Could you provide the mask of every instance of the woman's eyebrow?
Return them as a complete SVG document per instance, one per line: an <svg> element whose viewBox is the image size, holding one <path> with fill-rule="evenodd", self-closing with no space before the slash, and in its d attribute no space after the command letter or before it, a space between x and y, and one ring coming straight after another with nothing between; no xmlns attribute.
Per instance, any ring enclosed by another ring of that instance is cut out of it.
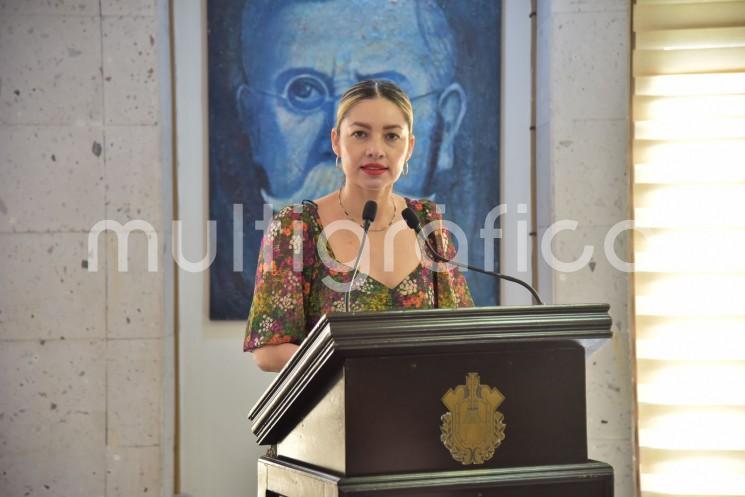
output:
<svg viewBox="0 0 745 497"><path fill-rule="evenodd" d="M358 126L367 129L372 129L372 128L369 124L361 122L353 122L349 125L352 126ZM396 124L389 124L391 125L387 125L383 126L383 129L395 129L393 128L403 129L402 125Z"/></svg>

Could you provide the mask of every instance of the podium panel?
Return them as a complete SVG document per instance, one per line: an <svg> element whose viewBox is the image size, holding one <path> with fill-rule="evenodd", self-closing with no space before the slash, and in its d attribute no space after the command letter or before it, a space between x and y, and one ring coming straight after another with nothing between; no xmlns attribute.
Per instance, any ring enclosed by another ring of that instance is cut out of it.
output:
<svg viewBox="0 0 745 497"><path fill-rule="evenodd" d="M585 414L584 350L578 345L547 342L535 344L514 344L496 351L439 355L413 355L378 358L352 358L345 363L347 418L347 475L360 475L402 471L410 472L461 469L464 465L454 459L441 440L441 418L448 410L440 398L449 390L465 383L468 372L478 372L481 384L497 388L505 397L498 409L503 415L504 438L492 457L478 467L496 467L583 463L587 458Z"/></svg>
<svg viewBox="0 0 745 497"><path fill-rule="evenodd" d="M375 476L371 477L340 477L269 457L259 458L259 497L492 497L613 497L613 469L607 464L589 461L584 464L502 469L441 472Z"/></svg>
<svg viewBox="0 0 745 497"><path fill-rule="evenodd" d="M505 307L324 315L248 416L259 442L276 446L275 454L259 459L259 496L386 496L470 497L612 496L613 472L608 464L587 460L585 382L585 352L580 340L611 338L608 305Z"/></svg>

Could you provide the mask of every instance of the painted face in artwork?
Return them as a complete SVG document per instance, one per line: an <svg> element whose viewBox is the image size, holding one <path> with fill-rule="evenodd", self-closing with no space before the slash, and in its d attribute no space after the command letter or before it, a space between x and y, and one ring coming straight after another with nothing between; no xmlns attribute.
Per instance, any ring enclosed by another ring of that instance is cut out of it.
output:
<svg viewBox="0 0 745 497"><path fill-rule="evenodd" d="M242 22L243 64L246 82L238 88L237 103L244 128L250 139L254 162L266 172L266 185L262 190L263 199L278 209L286 204L319 197L338 187L344 179L336 167L329 134L333 126L338 96L356 82L369 79L387 79L397 84L409 95L414 107L414 133L417 138L417 146L409 162L409 174L396 182L396 192L413 197L432 196L430 183L433 173L451 168L453 144L466 109L466 97L460 85L454 81L455 46L450 29L440 8L432 1L385 2L370 0L343 0L268 2L260 6L256 0L248 0Z"/></svg>

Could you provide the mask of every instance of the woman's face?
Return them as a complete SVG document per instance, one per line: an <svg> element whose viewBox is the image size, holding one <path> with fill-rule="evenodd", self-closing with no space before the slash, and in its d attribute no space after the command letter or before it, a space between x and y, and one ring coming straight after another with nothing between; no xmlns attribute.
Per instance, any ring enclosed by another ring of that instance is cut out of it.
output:
<svg viewBox="0 0 745 497"><path fill-rule="evenodd" d="M347 183L368 190L378 190L392 185L401 175L404 164L410 157L414 146L414 138L409 129L402 111L393 102L379 97L360 101L351 108L341 123L339 132L332 130L332 144L334 151L340 158Z"/></svg>

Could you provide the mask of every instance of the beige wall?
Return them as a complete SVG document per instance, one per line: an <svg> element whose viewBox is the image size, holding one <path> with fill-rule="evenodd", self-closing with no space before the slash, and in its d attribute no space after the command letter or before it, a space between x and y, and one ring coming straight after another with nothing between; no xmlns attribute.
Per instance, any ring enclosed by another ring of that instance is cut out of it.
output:
<svg viewBox="0 0 745 497"><path fill-rule="evenodd" d="M160 254L167 248L163 221L170 218L170 176L167 99L161 97L170 85L168 73L165 2L100 0L49 1L0 0L0 275L0 495L95 496L170 495L171 410L169 398L171 331L169 273L162 265L157 273L146 272L143 234L132 235L129 273L116 272L113 238L101 236L99 271L90 273L84 266L88 257L87 232L98 220L144 219L156 228Z"/></svg>
<svg viewBox="0 0 745 497"><path fill-rule="evenodd" d="M250 495L256 488L256 461L268 448L257 446L246 415L275 375L262 372L256 367L250 354L242 351L245 323L241 321L210 321L209 316L209 273L179 270L180 414L181 428L180 447L181 491L193 497L227 497ZM187 260L194 261L202 259L207 253L206 221L209 216L208 200L206 50L205 44L206 22L205 2L201 0L181 0L174 5L174 47L176 104L178 111L176 124L177 132L179 217L184 223L183 248Z"/></svg>
<svg viewBox="0 0 745 497"><path fill-rule="evenodd" d="M551 223L566 219L578 221L578 229L557 234L552 247L557 259L566 262L577 260L585 246L594 246L594 253L589 263L577 272L565 273L551 269L542 257L539 266L540 293L551 304L605 302L611 305L614 339L587 359L588 443L590 457L614 465L617 497L633 497L635 488L632 459L630 325L630 276L613 268L604 252L604 239L611 226L628 218L629 102L630 0L540 0L538 4L537 188L538 237L541 241ZM624 237L620 237L615 251L621 259L628 260L629 248Z"/></svg>

